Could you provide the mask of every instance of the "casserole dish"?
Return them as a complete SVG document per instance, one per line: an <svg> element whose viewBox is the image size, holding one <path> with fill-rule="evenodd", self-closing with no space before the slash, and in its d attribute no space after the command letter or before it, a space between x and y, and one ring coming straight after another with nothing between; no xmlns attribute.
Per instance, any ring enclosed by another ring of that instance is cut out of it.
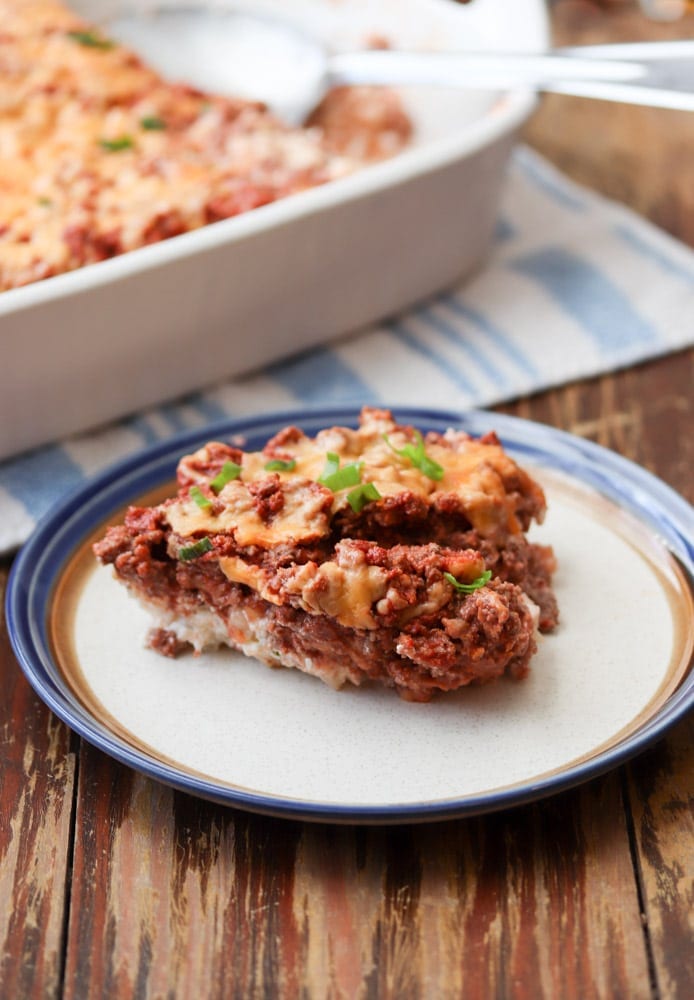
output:
<svg viewBox="0 0 694 1000"><path fill-rule="evenodd" d="M533 108L534 94L456 93L420 89L402 92L416 136L405 152L343 178L163 242L0 294L0 356L2 360L2 392L0 396L0 459L258 367L393 314L451 284L478 267L490 245L504 169L518 129ZM351 47L376 34L401 47L541 49L547 42L546 14L542 0L521 0L510 6L498 0L476 0L462 7L445 0L352 0L339 4L326 0L296 0L275 6L336 47ZM119 5L107 0L76 0L70 5L81 15L118 33ZM137 17L129 14L127 44L137 49ZM144 44L138 51L146 59L151 55ZM265 11L274 5L255 0ZM147 3L141 16L152 16Z"/></svg>

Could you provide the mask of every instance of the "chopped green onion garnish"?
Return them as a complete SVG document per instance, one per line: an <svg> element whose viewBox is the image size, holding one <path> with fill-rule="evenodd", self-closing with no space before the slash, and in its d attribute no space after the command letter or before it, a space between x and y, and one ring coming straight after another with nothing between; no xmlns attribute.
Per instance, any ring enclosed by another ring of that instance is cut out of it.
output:
<svg viewBox="0 0 694 1000"><path fill-rule="evenodd" d="M368 482L357 486L347 494L347 499L352 509L356 513L360 513L364 506L369 502L380 499L381 495L373 482Z"/></svg>
<svg viewBox="0 0 694 1000"><path fill-rule="evenodd" d="M321 476L319 482L330 490L336 491L359 484L361 473L360 465L355 463L351 463L331 474Z"/></svg>
<svg viewBox="0 0 694 1000"><path fill-rule="evenodd" d="M190 496L200 508L204 508L212 506L212 502L201 490L197 485L193 485L190 489Z"/></svg>
<svg viewBox="0 0 694 1000"><path fill-rule="evenodd" d="M408 443L401 449L396 449L389 440L387 435L383 435L384 439L390 448L397 454L406 458L427 477L437 481L442 479L444 475L444 468L426 454L423 437L419 431L415 430L416 443Z"/></svg>
<svg viewBox="0 0 694 1000"><path fill-rule="evenodd" d="M179 551L178 556L181 561L191 561L199 557L213 549L213 545L209 537L203 537L199 541L187 546L182 547Z"/></svg>
<svg viewBox="0 0 694 1000"><path fill-rule="evenodd" d="M164 120L156 116L147 116L140 119L140 124L143 129L147 131L161 131L166 130L167 126Z"/></svg>
<svg viewBox="0 0 694 1000"><path fill-rule="evenodd" d="M74 30L67 33L68 37L79 44L86 47L104 50L112 49L114 46L114 42L90 31L86 31Z"/></svg>
<svg viewBox="0 0 694 1000"><path fill-rule="evenodd" d="M440 481L444 475L444 470L442 466L424 454L418 459L420 471L428 478L435 481Z"/></svg>
<svg viewBox="0 0 694 1000"><path fill-rule="evenodd" d="M277 459L268 461L263 468L268 471L292 471L296 466L296 460L294 459L285 460Z"/></svg>
<svg viewBox="0 0 694 1000"><path fill-rule="evenodd" d="M133 139L129 136L125 135L112 140L104 139L100 139L100 146L105 150L109 152L117 152L133 148L134 144Z"/></svg>
<svg viewBox="0 0 694 1000"><path fill-rule="evenodd" d="M356 463L350 463L339 470L333 476L329 477L329 481L324 484L333 491L342 489L359 484L361 476L361 465Z"/></svg>
<svg viewBox="0 0 694 1000"><path fill-rule="evenodd" d="M326 456L326 463L322 473L318 480L320 483L324 483L325 479L336 473L339 469L340 459L338 454L329 451Z"/></svg>
<svg viewBox="0 0 694 1000"><path fill-rule="evenodd" d="M476 579L469 583L461 583L451 574L447 572L443 574L445 578L457 591L468 594L473 592L486 585L491 578L492 574L490 570L487 570Z"/></svg>
<svg viewBox="0 0 694 1000"><path fill-rule="evenodd" d="M44 207L51 207L53 204L52 200L46 196L37 198L38 204Z"/></svg>
<svg viewBox="0 0 694 1000"><path fill-rule="evenodd" d="M321 475L318 480L319 483L334 491L359 484L361 477L361 463L349 463L341 468L339 466L339 455L328 451L326 464Z"/></svg>
<svg viewBox="0 0 694 1000"><path fill-rule="evenodd" d="M217 495L227 483L235 479L239 478L241 471L241 466L236 463L231 461L227 461L223 465L221 470L215 478L210 483L210 487Z"/></svg>

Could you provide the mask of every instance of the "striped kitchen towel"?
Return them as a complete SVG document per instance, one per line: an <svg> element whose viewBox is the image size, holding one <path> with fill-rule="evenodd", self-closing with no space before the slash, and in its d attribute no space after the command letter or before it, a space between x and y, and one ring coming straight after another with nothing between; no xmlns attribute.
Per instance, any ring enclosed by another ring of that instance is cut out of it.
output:
<svg viewBox="0 0 694 1000"><path fill-rule="evenodd" d="M95 433L84 434L0 463L0 552L10 552L27 538L38 518L71 489L108 464L158 439L223 418L320 403L442 405L449 409L488 406L575 379L608 372L694 343L694 253L628 210L575 185L527 148L519 147L513 157L502 203L495 248L484 270L460 287L429 301L392 321L276 364L252 376L231 380L173 404L147 411Z"/></svg>

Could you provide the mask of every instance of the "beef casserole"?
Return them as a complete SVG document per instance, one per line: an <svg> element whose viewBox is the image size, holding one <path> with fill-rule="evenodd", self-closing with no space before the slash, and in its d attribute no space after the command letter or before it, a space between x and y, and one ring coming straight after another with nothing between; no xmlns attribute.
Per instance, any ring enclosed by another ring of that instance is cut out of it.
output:
<svg viewBox="0 0 694 1000"><path fill-rule="evenodd" d="M212 441L178 464L178 493L153 507L130 507L122 524L111 526L94 546L96 555L156 616L148 644L167 656L226 645L273 666L293 667L316 676L334 687L373 681L393 688L407 700L428 701L432 694L507 676L522 679L536 650L537 631L551 631L559 618L551 584L555 558L550 548L531 543L525 534L533 520L541 521L546 508L542 488L506 453L493 433L476 439L456 430L422 436L416 428L398 424L389 410L363 408L358 428L330 427L309 438L298 427L285 427L257 453Z"/></svg>

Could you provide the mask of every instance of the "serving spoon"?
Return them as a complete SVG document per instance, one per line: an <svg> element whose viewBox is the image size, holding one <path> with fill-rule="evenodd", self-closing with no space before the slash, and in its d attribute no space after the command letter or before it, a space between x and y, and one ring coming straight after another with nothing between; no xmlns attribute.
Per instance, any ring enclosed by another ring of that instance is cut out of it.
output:
<svg viewBox="0 0 694 1000"><path fill-rule="evenodd" d="M263 101L279 117L291 125L303 122L329 88L340 85L421 85L472 90L530 89L666 108L694 111L694 40L594 45L555 49L539 53L487 53L475 51L409 51L378 49L333 53L292 21L243 8L187 8L161 5L149 10L146 16L122 15L108 25L112 35L130 44L162 72L207 89Z"/></svg>

